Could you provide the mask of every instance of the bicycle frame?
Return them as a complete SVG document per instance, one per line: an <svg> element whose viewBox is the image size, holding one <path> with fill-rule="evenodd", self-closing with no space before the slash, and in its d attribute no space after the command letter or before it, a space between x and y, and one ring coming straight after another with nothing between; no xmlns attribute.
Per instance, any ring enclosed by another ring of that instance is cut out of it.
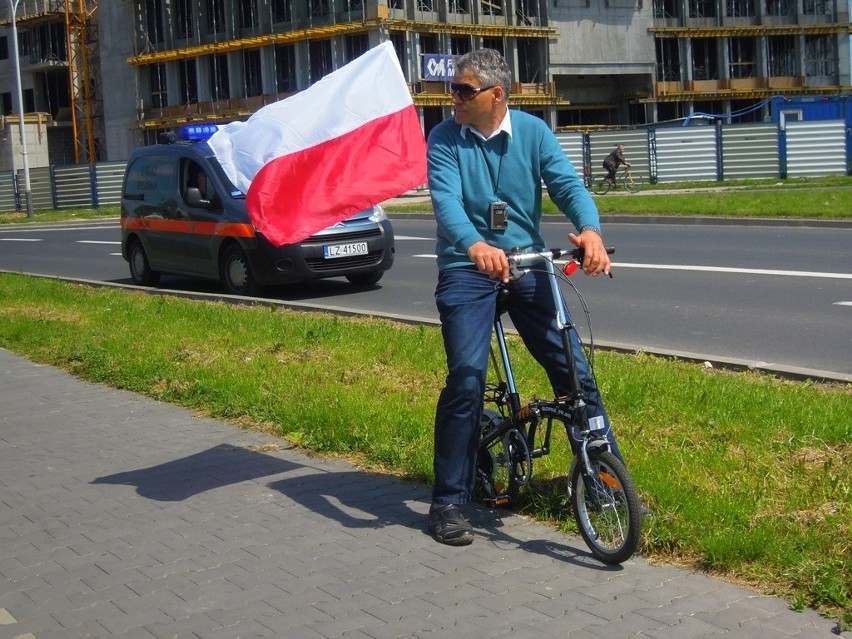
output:
<svg viewBox="0 0 852 639"><path fill-rule="evenodd" d="M543 265L553 298L555 317L569 371L567 395L550 400L535 400L522 405L513 371L501 317L507 310L505 302L509 289L500 290L494 320L496 343L492 342L491 356L500 384L486 384L483 400L497 405L499 412L484 409L475 473L485 501L496 507L510 505L521 487L532 478L533 460L549 453L554 419L563 422L574 458L568 473L568 496L580 534L596 557L608 564L622 563L634 553L641 535L641 503L634 483L622 461L614 454L604 432L606 424L602 416L588 417L586 394L579 381L570 333L574 329L560 290L554 260L568 254L573 261L582 261L581 248L570 251L552 249L541 253L513 253L508 255L513 272L527 267L526 273L539 263ZM536 446L537 431L544 420L546 427L540 446Z"/></svg>
<svg viewBox="0 0 852 639"><path fill-rule="evenodd" d="M541 253L514 254L509 256L514 268L531 267L538 264L543 265L549 282L556 312L556 321L570 373L568 381L569 395L551 400L538 400L522 406L513 371L501 317L507 311L499 301L494 321L496 351L499 355L500 365L496 367L495 345L492 345L492 357L498 376L505 376L505 382L498 385L498 392L488 399L499 406L504 420L482 434L482 444L487 445L514 429L522 436L526 450L524 454L530 461L548 454L554 418L564 423L574 455L582 461L584 470L589 468L587 447L592 441L597 446L609 451L609 442L604 437L589 436L605 427L602 417L587 418L585 396L577 374L575 357L570 340L570 331L575 328L568 318L566 306L559 287L554 260L572 252L552 249ZM535 447L536 432L543 419L547 420L542 446ZM508 408L508 415L502 410Z"/></svg>

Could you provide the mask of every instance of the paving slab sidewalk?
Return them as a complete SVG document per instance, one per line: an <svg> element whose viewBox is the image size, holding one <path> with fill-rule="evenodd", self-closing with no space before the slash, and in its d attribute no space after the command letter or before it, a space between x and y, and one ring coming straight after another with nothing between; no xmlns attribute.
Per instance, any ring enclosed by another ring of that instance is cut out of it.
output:
<svg viewBox="0 0 852 639"><path fill-rule="evenodd" d="M639 557L617 568L607 568L591 558L581 541L508 513L475 507L469 512L479 538L468 548L452 548L435 543L424 528L429 488L362 472L343 462L308 456L273 437L248 431L131 393L81 381L56 368L37 365L0 348L0 639L61 639L93 637L225 639L254 637L331 638L447 637L480 639L485 637L601 639L852 637L814 611L793 612L783 601L679 568L652 566Z"/></svg>

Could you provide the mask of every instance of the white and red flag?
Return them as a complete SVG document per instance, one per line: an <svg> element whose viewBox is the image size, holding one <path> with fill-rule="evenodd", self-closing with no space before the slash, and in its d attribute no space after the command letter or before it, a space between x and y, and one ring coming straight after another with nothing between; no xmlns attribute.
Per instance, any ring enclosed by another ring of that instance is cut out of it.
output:
<svg viewBox="0 0 852 639"><path fill-rule="evenodd" d="M217 131L208 142L232 183L244 193L252 224L276 246L298 242L320 230L426 182L426 145L419 119L392 44L385 42L323 78L304 91L260 109L245 122L233 122Z"/></svg>

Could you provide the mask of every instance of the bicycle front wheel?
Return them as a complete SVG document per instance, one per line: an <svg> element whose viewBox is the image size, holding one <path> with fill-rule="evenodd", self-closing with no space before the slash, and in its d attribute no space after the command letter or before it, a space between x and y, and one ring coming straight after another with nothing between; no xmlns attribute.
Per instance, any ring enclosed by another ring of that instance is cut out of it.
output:
<svg viewBox="0 0 852 639"><path fill-rule="evenodd" d="M598 175L593 178L592 183L592 192L598 195L606 194L611 188L611 184L607 180L605 175Z"/></svg>
<svg viewBox="0 0 852 639"><path fill-rule="evenodd" d="M591 450L589 454L592 470L592 476L585 476L580 463L574 464L569 480L571 503L581 536L597 558L607 564L621 564L634 554L640 540L641 530L641 506L637 490L627 470L620 460L609 451Z"/></svg>
<svg viewBox="0 0 852 639"><path fill-rule="evenodd" d="M644 186L644 179L643 175L630 173L625 176L623 180L623 184L626 190L631 193L636 193L642 190Z"/></svg>

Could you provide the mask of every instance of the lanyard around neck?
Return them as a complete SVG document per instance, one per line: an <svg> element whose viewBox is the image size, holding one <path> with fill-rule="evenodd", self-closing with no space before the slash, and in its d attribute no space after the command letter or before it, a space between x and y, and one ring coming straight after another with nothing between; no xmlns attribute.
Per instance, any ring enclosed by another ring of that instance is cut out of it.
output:
<svg viewBox="0 0 852 639"><path fill-rule="evenodd" d="M491 180L495 197L497 197L502 168L503 158L506 152L508 134L503 131L502 133L503 139L496 179L492 172L490 163L488 162L484 147L484 140L475 135L476 143L480 150L490 179Z"/></svg>

